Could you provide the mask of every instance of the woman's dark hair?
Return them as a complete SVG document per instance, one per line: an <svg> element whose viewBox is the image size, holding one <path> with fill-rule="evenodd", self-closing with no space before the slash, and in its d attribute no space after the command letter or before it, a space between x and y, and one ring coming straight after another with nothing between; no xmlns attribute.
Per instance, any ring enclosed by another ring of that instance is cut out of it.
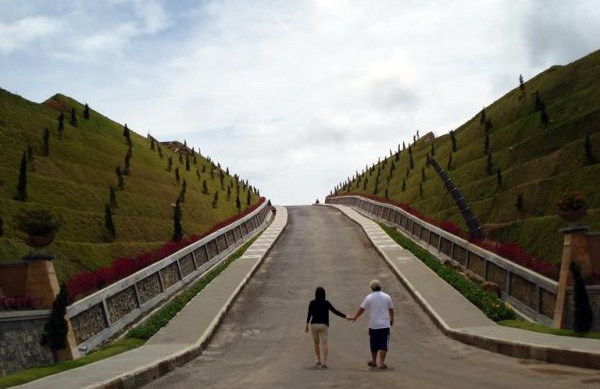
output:
<svg viewBox="0 0 600 389"><path fill-rule="evenodd" d="M325 300L326 296L326 293L324 288L319 286L319 287L316 288L315 293L315 299L320 300Z"/></svg>

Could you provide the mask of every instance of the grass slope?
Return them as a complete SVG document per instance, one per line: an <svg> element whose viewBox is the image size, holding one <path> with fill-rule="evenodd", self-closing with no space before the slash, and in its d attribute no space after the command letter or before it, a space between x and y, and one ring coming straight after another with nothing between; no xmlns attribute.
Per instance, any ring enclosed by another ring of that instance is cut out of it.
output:
<svg viewBox="0 0 600 389"><path fill-rule="evenodd" d="M226 173L207 158L197 154L196 164L190 157L190 171L186 170L185 161L180 163L179 156L161 145L163 157L159 156L158 149L150 150L150 140L131 131L132 151L130 174L125 177L125 188L116 192L118 207L112 211L118 237L112 242L107 241L104 226L104 207L109 201L109 187L118 185L115 167L123 166L128 147L123 134L123 126L92 110L90 120L83 120L83 105L63 95L56 95L44 103L37 104L0 89L0 184L0 217L4 222L4 233L0 240L0 261L17 260L29 251L21 240L22 236L14 227L13 216L23 209L42 208L50 210L60 221L61 227L50 249L56 256L54 263L59 279L64 280L82 270L91 270L107 265L117 257L158 247L171 238L173 226L173 204L178 197L184 178L187 183L185 202L182 206L184 232L188 234L205 232L216 223L236 214L236 193L239 184L241 206L245 210L248 193L251 197L251 205L258 201L258 196L241 181ZM35 158L27 173L27 202L15 201L21 156L30 145ZM43 136L45 127L50 131L50 151L48 156L43 156ZM57 129L57 118L61 110L65 115L65 128L61 138ZM75 128L69 124L71 107L76 109L78 124ZM219 192L218 207L212 208L214 192ZM170 155L173 161L172 172L167 171L167 161ZM181 182L176 182L174 170L179 167ZM202 194L202 184L206 179L208 194ZM222 189L220 179L221 172L224 176ZM228 187L232 195L227 199Z"/></svg>
<svg viewBox="0 0 600 389"><path fill-rule="evenodd" d="M401 150L398 156L394 153L359 175L352 178L349 186L338 188L337 194L346 192L373 194L384 198L386 189L390 199L411 205L423 214L441 220L450 220L466 229L460 213L432 167L426 166L426 155L433 152L436 159L457 185L492 239L516 242L531 253L554 262L560 262L562 236L557 231L566 225L556 214L555 202L560 193L567 190L579 190L587 196L589 210L584 222L596 230L600 230L600 198L597 178L600 174L600 98L600 50L566 66L553 66L525 83L524 93L518 86L485 109L486 118L490 119L493 127L489 131L489 143L492 160L492 175L486 171L487 157L484 146L486 130L480 119L480 112L454 131L458 150L453 153L450 133L434 138L422 137L411 146L415 168L409 169L409 150ZM543 125L535 105L536 91L544 103L550 120L547 126ZM590 137L596 164L587 159L584 144L586 135ZM520 211L515 205L519 195L523 195L524 207ZM500 168L503 183L498 187L496 174ZM402 190L402 181L406 180L406 190ZM448 169L450 154L452 158L452 167ZM379 171L379 186L375 188ZM422 196L419 187L422 183Z"/></svg>

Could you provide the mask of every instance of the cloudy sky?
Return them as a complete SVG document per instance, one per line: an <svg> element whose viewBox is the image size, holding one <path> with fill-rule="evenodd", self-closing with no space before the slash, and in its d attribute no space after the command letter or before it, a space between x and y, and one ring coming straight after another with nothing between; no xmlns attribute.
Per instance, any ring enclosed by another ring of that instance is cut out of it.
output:
<svg viewBox="0 0 600 389"><path fill-rule="evenodd" d="M470 1L396 0L282 0L262 1L240 0L142 0L0 0L0 87L39 103L57 92L73 97L144 135L149 132L162 140L182 139L246 178L277 204L306 204L326 195L335 184L405 140L409 141L416 130L440 135L456 127L518 84L519 73L527 79L554 64L566 64L599 48L600 8L596 0L474 0Z"/></svg>

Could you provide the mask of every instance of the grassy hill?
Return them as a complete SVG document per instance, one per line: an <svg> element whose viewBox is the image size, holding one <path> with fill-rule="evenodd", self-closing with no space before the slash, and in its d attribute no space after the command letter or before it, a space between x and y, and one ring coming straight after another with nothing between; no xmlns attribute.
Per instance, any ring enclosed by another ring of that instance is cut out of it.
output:
<svg viewBox="0 0 600 389"><path fill-rule="evenodd" d="M250 192L250 205L258 202L258 195L235 176L230 175L208 159L196 153L196 161L189 155L190 171L186 170L184 155L157 144L152 151L150 140L131 131L132 152L129 175L124 175L124 189L118 190L116 167L124 168L128 145L123 133L125 127L92 110L88 121L83 118L83 105L63 95L56 95L41 105L0 89L0 199L0 217L4 222L4 233L0 240L0 261L18 260L30 250L21 242L22 234L15 229L14 216L24 209L47 209L60 221L60 229L50 249L56 256L54 264L61 281L82 270L92 270L110 263L113 259L160 246L171 238L173 231L173 205L178 197L185 179L187 186L185 201L182 207L184 234L202 233L215 224L238 213L235 196L239 185L241 210L247 208L247 197ZM27 172L27 201L15 201L21 157L30 146L33 156ZM107 239L104 225L105 205L109 202L110 186L116 187L117 206L113 211L117 238L113 241ZM49 155L44 155L43 140L45 128L49 128ZM59 135L57 118L60 112L64 112L64 131ZM70 125L71 108L77 113L77 127ZM214 209L212 205L215 192L219 193L218 206ZM172 170L167 171L168 157L172 157ZM179 168L180 182L175 179L175 168ZM202 193L204 179L209 193Z"/></svg>
<svg viewBox="0 0 600 389"><path fill-rule="evenodd" d="M415 168L409 169L409 149L398 151L337 187L337 194L349 191L385 197L385 193L392 200L410 205L425 215L440 220L449 220L466 229L460 213L432 167L426 164L426 155L431 153L460 189L490 238L517 243L531 253L556 263L560 261L562 237L558 230L567 224L557 216L555 202L562 191L580 190L587 198L589 210L582 222L591 226L593 230L600 230L600 116L600 51L565 66L553 66L525 83L523 91L519 85L485 109L485 119L482 124L480 112L454 131L457 150L453 153L451 135L421 137L411 147ZM586 135L589 139L595 162L588 159L585 148ZM536 94L545 106L548 122L544 125ZM524 202L520 210L516 205L519 194ZM497 169L502 175L501 186L497 184ZM486 132L489 139L489 153L485 151ZM488 171L488 158L491 158L491 175ZM378 173L380 183L375 190ZM451 155L452 163L447 167Z"/></svg>

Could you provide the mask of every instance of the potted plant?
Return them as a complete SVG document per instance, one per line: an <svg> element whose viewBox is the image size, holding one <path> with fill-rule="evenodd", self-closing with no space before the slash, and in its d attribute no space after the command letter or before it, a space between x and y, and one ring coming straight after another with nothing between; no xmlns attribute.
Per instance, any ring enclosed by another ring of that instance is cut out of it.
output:
<svg viewBox="0 0 600 389"><path fill-rule="evenodd" d="M570 222L574 222L582 218L586 214L587 210L587 204L585 198L581 192L575 191L573 192L568 192L561 194L556 204L557 206L559 215L564 219Z"/></svg>
<svg viewBox="0 0 600 389"><path fill-rule="evenodd" d="M32 247L45 247L51 243L58 229L58 223L54 218L51 213L45 210L29 210L20 212L15 218L16 224L16 228L27 234L25 241L26 244Z"/></svg>

